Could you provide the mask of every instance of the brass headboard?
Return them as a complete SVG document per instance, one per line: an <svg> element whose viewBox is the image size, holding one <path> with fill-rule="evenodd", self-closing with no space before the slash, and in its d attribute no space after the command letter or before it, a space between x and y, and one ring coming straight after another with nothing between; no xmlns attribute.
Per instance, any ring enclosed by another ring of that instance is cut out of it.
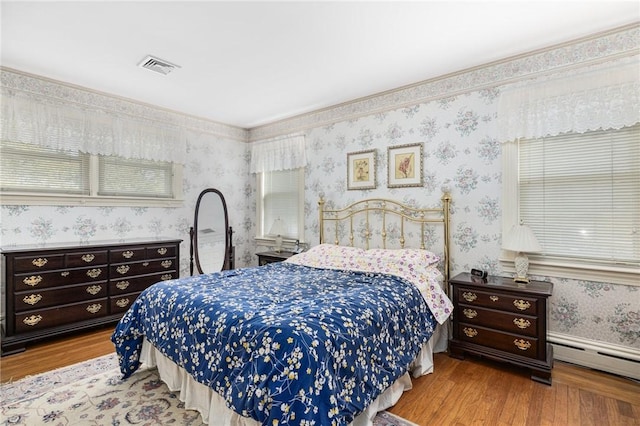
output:
<svg viewBox="0 0 640 426"><path fill-rule="evenodd" d="M443 267L444 283L448 282L450 269L449 250L449 210L452 196L446 191L442 197L442 205L438 208L418 208L392 200L377 198L361 200L341 209L325 209L325 200L321 197L318 202L319 210L319 228L320 244L329 242L325 236L325 222L334 222L334 244L340 245L340 234L347 235L350 246L354 246L355 239L354 228L354 218L358 217L360 221L364 220L364 227L359 233L365 244L364 248L368 249L373 234L370 227L370 219L378 216L377 222L381 222L381 227L379 235L382 248L386 248L390 229L388 221L395 220L393 232L397 238L401 249L405 247L406 237L410 231L405 231L405 223L416 224L419 228L419 249L426 249L425 244L429 224L438 223L443 223ZM348 230L344 227L348 220Z"/></svg>

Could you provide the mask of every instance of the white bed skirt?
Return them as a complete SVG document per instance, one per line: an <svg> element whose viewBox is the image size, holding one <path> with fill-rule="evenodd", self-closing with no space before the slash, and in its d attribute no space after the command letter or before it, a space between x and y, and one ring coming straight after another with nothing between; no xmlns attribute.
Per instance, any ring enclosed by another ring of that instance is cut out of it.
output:
<svg viewBox="0 0 640 426"><path fill-rule="evenodd" d="M211 389L195 380L182 368L166 357L144 338L140 359L143 364L143 368L157 368L160 377L167 385L172 392L179 392L179 399L185 403L185 408L198 411L201 415L204 423L219 426L260 426L256 420L241 416L226 406L224 399ZM395 382L352 422L352 426L371 426L377 413L394 405L400 398L403 392L412 388L411 377L408 372ZM438 325L434 334L430 340L424 344L421 351L410 367L410 372L413 377L419 377L433 372L433 353L447 351L447 327Z"/></svg>

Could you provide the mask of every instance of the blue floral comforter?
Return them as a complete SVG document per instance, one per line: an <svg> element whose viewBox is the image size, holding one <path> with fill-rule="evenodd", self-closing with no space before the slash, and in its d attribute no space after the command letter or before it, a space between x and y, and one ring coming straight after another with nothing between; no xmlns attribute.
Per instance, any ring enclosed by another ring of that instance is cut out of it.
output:
<svg viewBox="0 0 640 426"><path fill-rule="evenodd" d="M138 368L143 336L166 356L182 367L199 382L213 389L226 400L228 406L241 415L254 418L264 425L346 425L403 373L433 332L436 322L418 289L406 280L390 275L313 268L289 263L273 263L262 267L233 270L157 283L142 293L117 325L112 337L119 359L121 370L127 378Z"/></svg>

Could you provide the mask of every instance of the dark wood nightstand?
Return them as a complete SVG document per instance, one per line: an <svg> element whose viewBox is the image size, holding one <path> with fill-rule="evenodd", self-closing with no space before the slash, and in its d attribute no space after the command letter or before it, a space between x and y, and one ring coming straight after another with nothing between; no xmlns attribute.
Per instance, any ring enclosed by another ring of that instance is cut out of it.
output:
<svg viewBox="0 0 640 426"><path fill-rule="evenodd" d="M270 263L279 262L285 260L295 254L295 253L287 251L276 252L274 251L268 251L266 252L256 253L256 256L258 256L258 261L259 267Z"/></svg>
<svg viewBox="0 0 640 426"><path fill-rule="evenodd" d="M553 363L553 348L546 340L547 328L547 299L552 293L552 282L532 281L526 285L513 282L512 278L494 277L490 276L486 279L477 278L468 273L462 273L449 280L451 286L454 306L453 325L453 336L449 343L449 355L463 360L465 352L509 363L530 369L532 380L551 385L551 371Z"/></svg>

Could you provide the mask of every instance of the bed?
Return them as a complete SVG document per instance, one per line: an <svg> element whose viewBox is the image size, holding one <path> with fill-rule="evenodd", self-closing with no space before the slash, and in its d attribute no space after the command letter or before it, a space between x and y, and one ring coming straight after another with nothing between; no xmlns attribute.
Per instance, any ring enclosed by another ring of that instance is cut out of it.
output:
<svg viewBox="0 0 640 426"><path fill-rule="evenodd" d="M446 193L439 208L421 209L388 200L364 200L342 209L331 209L322 199L319 203L319 224L320 244L283 262L161 282L150 287L141 294L117 325L112 337L124 377L130 377L140 366L157 367L160 376L172 391L177 391L186 408L199 410L204 422L213 425L370 425L377 412L396 403L403 391L411 388L411 374L415 377L433 372L433 352L445 350L447 335L444 325L452 308L443 285L448 274L448 214L450 198ZM433 252L426 249L433 225L442 227L442 252ZM409 240L417 240L417 249L404 247ZM330 244L324 240L330 233L334 239ZM399 248L386 247L393 242L398 242ZM342 237L347 239L348 245L340 245ZM416 224L416 232L405 228Z"/></svg>

